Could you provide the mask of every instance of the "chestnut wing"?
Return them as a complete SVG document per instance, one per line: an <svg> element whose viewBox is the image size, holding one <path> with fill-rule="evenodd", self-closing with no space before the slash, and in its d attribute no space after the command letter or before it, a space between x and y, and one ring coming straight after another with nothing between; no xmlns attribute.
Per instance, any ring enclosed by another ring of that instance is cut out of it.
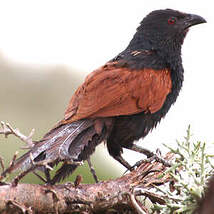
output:
<svg viewBox="0 0 214 214"><path fill-rule="evenodd" d="M124 67L120 68L117 67L113 64L109 63L88 75L84 83L78 88L73 96L65 113L65 118L66 122L71 122L85 118L109 117L123 115L132 115L144 111L153 113L159 110L162 106L167 96L171 90L172 84L169 70L165 69L161 70L146 69L138 70L132 70Z"/></svg>

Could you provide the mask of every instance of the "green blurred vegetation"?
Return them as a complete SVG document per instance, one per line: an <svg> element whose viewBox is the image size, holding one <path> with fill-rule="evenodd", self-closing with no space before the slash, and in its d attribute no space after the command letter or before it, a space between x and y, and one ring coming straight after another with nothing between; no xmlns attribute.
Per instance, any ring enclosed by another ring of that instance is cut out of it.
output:
<svg viewBox="0 0 214 214"><path fill-rule="evenodd" d="M7 61L0 54L0 72L1 76L0 81L0 121L9 122L13 127L17 127L23 134L28 135L32 128L35 128L34 140L38 140L62 118L70 98L74 91L83 80L83 73L71 70L64 66L32 66L14 63ZM103 180L115 177L120 174L104 160L107 156L107 153L103 155L103 146L99 146L92 158L92 161L99 179ZM0 156L3 157L7 166L17 149L20 155L26 151L20 149L24 144L13 136L9 136L6 140L4 136L0 136ZM79 167L73 175L67 179L72 182L75 176L79 174L83 175L83 183L90 183L94 181L86 163L84 166ZM22 179L22 182L33 183L42 183L35 175L31 174Z"/></svg>

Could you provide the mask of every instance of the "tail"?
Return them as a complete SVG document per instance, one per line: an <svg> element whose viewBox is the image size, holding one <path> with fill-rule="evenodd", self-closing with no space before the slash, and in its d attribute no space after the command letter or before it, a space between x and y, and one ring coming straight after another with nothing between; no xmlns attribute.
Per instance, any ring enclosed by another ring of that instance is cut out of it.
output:
<svg viewBox="0 0 214 214"><path fill-rule="evenodd" d="M73 173L78 166L77 165L64 163L57 171L54 177L52 178L50 183L53 185L58 182L60 182L60 181L65 179L67 177Z"/></svg>
<svg viewBox="0 0 214 214"><path fill-rule="evenodd" d="M77 164L69 164L71 163L77 161L84 161L95 151L95 147L100 143L101 143L104 138L106 131L105 126L102 127L101 132L97 133L94 120L88 119L76 121L69 124L63 124L58 126L50 131L45 135L41 141L35 143L34 147L18 159L16 161L14 165L5 170L2 174L4 177L6 174L19 169L26 171L32 168L32 162L46 161L52 166L60 162L61 160L65 162L57 172L52 180L52 183L58 182L62 180L73 172L77 168ZM68 164L66 162L70 162Z"/></svg>

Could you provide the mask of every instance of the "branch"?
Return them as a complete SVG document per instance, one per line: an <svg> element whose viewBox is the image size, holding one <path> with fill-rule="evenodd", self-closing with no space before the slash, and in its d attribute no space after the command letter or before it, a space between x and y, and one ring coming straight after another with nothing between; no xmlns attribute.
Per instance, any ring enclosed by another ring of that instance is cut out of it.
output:
<svg viewBox="0 0 214 214"><path fill-rule="evenodd" d="M60 214L64 213L68 214L73 213L107 213L111 213L110 210L114 210L118 213L123 213L144 214L148 213L148 209L144 207L142 203L137 200L137 196L143 195L149 198L152 202L161 204L165 203L164 199L160 196L149 191L155 185L161 185L172 180L169 174L163 174L167 169L163 164L156 162L150 163L144 162L135 170L121 177L114 180L105 181L94 184L82 184L74 185L70 183L52 186L31 184L18 184L16 187L9 184L0 183L0 213L6 214L15 213L37 213L41 214L46 213L55 213ZM173 158L173 154L166 154L168 155L164 158L169 161Z"/></svg>
<svg viewBox="0 0 214 214"><path fill-rule="evenodd" d="M150 199L153 203L164 204L165 202L162 196L153 193L150 189L157 185L164 184L171 180L170 174L162 175L167 168L164 164L155 161L151 163L147 161L145 162L141 161L137 169L117 179L93 184L81 184L82 176L77 176L76 181L72 184L57 185L51 186L46 185L24 184L18 184L18 181L29 172L27 171L20 174L9 184L3 183L0 182L0 213L6 214L15 213L40 213L55 213L59 214L64 213L111 213L110 210L113 210L118 213L122 213L145 214L149 213L148 209L136 198L139 196L144 196ZM32 139L34 128L28 136L23 135L18 129L14 129L7 123L1 122L0 134L4 134L6 138L9 134L13 134L27 144L28 148L32 147L34 143ZM48 167L48 161L43 163L43 161L36 163L32 159L32 167L42 166L44 167ZM10 166L12 168L17 155L15 154L7 171L10 173ZM172 160L173 156L172 154L168 154L165 158L166 161ZM0 159L1 168L4 169L3 161ZM93 169L91 166L91 170L93 173ZM88 160L89 164L90 167L90 160Z"/></svg>
<svg viewBox="0 0 214 214"><path fill-rule="evenodd" d="M12 128L12 126L8 123L4 123L6 122L1 121L1 127L3 128L0 128L0 134L4 134L7 139L8 135L12 134L19 138L19 139L25 143L26 143L27 147L24 148L32 148L34 146L34 142L32 141L32 137L35 131L35 129L32 129L29 135L30 136L26 136L19 131L19 129L15 128L17 129Z"/></svg>

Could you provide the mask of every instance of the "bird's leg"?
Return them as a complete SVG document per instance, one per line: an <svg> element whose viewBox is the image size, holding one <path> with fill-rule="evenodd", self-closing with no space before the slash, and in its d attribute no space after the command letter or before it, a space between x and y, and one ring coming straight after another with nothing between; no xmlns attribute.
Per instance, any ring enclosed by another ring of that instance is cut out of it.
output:
<svg viewBox="0 0 214 214"><path fill-rule="evenodd" d="M156 160L156 161L161 163L165 166L170 167L171 165L170 163L159 156L153 152L147 149L141 147L135 144L134 143L131 147L127 147L127 149L141 153L147 156L148 159L146 160L142 160L138 161L134 166L131 167L133 168L140 165L143 162L150 162L154 160Z"/></svg>
<svg viewBox="0 0 214 214"><path fill-rule="evenodd" d="M52 183L51 182L50 169L46 168L45 167L44 172L46 179L46 183L48 184Z"/></svg>
<svg viewBox="0 0 214 214"><path fill-rule="evenodd" d="M43 181L44 183L49 184L51 183L50 170L46 168L44 170L45 178L44 178L35 171L32 171L34 175L36 175L39 179Z"/></svg>
<svg viewBox="0 0 214 214"><path fill-rule="evenodd" d="M141 147L135 144L134 143L131 147L127 147L127 149L131 149L130 150L138 152L143 154L147 156L147 158L149 158L155 155L153 152L147 149Z"/></svg>
<svg viewBox="0 0 214 214"><path fill-rule="evenodd" d="M39 179L45 183L47 183L47 180L46 180L40 175L35 171L33 171L31 172L39 178Z"/></svg>
<svg viewBox="0 0 214 214"><path fill-rule="evenodd" d="M87 160L88 164L89 167L94 179L97 184L99 181L94 168L92 165L90 158L90 156Z"/></svg>
<svg viewBox="0 0 214 214"><path fill-rule="evenodd" d="M120 155L116 155L118 156L113 156L115 160L116 160L129 170L131 170L129 171L133 170L133 167Z"/></svg>

